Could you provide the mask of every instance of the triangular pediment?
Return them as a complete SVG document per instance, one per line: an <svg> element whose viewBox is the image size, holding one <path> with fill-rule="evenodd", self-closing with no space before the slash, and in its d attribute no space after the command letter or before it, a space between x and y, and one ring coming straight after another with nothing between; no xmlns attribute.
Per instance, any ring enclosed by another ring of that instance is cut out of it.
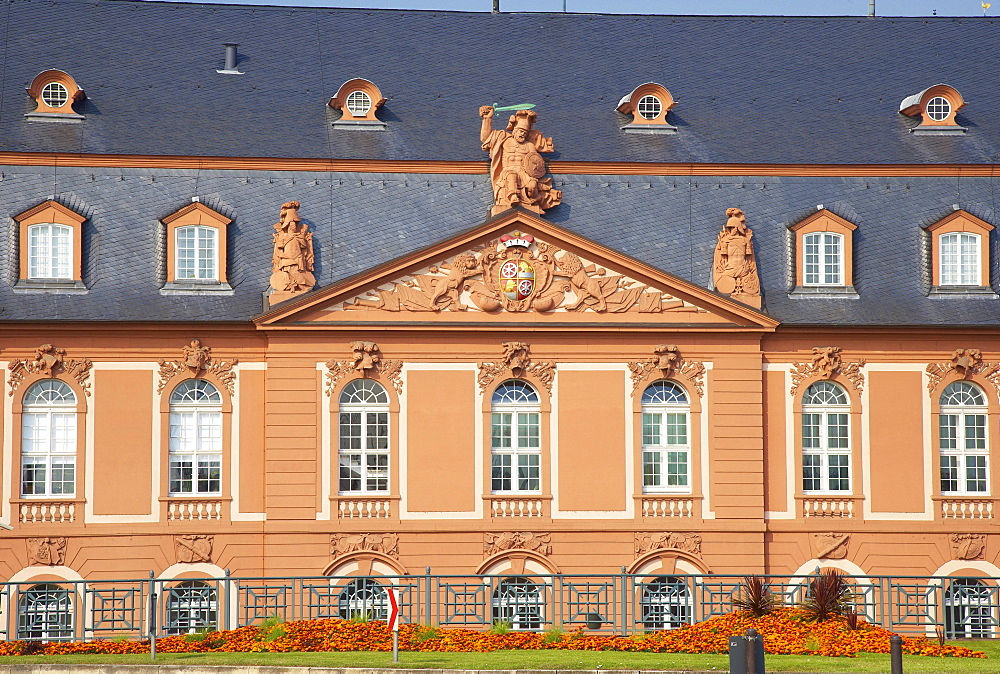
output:
<svg viewBox="0 0 1000 674"><path fill-rule="evenodd" d="M467 232L276 307L255 319L259 327L318 327L336 324L392 323L508 325L512 323L548 325L593 323L757 328L772 329L778 323L757 310L603 246L522 210L506 212Z"/></svg>

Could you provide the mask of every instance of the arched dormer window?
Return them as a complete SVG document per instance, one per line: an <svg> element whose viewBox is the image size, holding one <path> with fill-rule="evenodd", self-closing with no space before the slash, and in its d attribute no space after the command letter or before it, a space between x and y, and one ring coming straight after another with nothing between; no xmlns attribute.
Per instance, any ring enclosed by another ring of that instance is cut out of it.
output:
<svg viewBox="0 0 1000 674"><path fill-rule="evenodd" d="M21 461L21 497L65 497L75 495L77 440L77 397L68 384L57 379L45 379L35 383L26 391L23 399Z"/></svg>
<svg viewBox="0 0 1000 674"><path fill-rule="evenodd" d="M84 91L69 74L61 70L51 69L38 74L27 88L27 93L35 101L36 107L34 111L24 114L27 119L42 119L48 121L78 122L86 118L74 110L74 104L87 98Z"/></svg>
<svg viewBox="0 0 1000 674"><path fill-rule="evenodd" d="M941 493L946 494L986 494L989 490L988 476L987 411L987 400L982 390L975 384L964 381L956 381L946 387L940 396L939 440L941 475Z"/></svg>
<svg viewBox="0 0 1000 674"><path fill-rule="evenodd" d="M807 493L849 493L851 489L850 464L851 447L850 442L850 402L846 391L838 384L828 381L819 381L809 386L803 395L801 419L802 442L803 491Z"/></svg>
<svg viewBox="0 0 1000 674"><path fill-rule="evenodd" d="M203 379L189 379L180 383L171 394L169 402L169 496L205 495L218 496L222 491L222 456L223 450L222 409L223 403L221 394L213 384Z"/></svg>
<svg viewBox="0 0 1000 674"><path fill-rule="evenodd" d="M491 489L493 493L539 493L541 489L540 464L541 460L540 401L537 391L527 381L512 379L504 382L497 387L491 399Z"/></svg>
<svg viewBox="0 0 1000 674"><path fill-rule="evenodd" d="M667 123L667 116L670 110L675 106L676 102L668 90L660 84L653 82L648 82L635 88L632 92L621 98L616 109L621 113L633 115L631 122L621 128L627 133L677 133L677 127Z"/></svg>
<svg viewBox="0 0 1000 674"><path fill-rule="evenodd" d="M373 82L363 78L354 78L342 84L336 95L329 100L329 107L342 111L342 116L332 123L334 127L340 129L367 130L382 130L386 129L386 124L377 118L376 112L386 100Z"/></svg>
<svg viewBox="0 0 1000 674"><path fill-rule="evenodd" d="M345 386L339 398L339 494L385 494L389 492L389 465L390 453L389 420L389 396L382 384L369 379L355 379Z"/></svg>
<svg viewBox="0 0 1000 674"><path fill-rule="evenodd" d="M691 491L690 430L690 405L686 392L674 381L662 380L650 384L643 392L641 400L642 418L642 461L643 493L667 492L686 493Z"/></svg>
<svg viewBox="0 0 1000 674"><path fill-rule="evenodd" d="M909 129L914 135L950 135L966 133L967 128L959 125L956 120L956 115L965 105L964 99L956 89L946 84L937 84L904 99L900 104L899 112L910 117L919 117L921 121L919 125Z"/></svg>

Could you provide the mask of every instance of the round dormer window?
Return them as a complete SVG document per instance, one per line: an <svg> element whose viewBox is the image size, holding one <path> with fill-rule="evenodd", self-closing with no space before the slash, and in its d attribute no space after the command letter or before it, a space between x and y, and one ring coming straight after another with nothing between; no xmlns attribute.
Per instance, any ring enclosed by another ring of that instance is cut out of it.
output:
<svg viewBox="0 0 1000 674"><path fill-rule="evenodd" d="M347 109L352 116L359 117L367 115L372 105L371 99L368 94L363 91L358 90L349 94L346 101L346 105Z"/></svg>
<svg viewBox="0 0 1000 674"><path fill-rule="evenodd" d="M928 101L926 108L927 115L931 120L939 122L947 119L951 113L951 105L947 98L940 96L935 96Z"/></svg>
<svg viewBox="0 0 1000 674"><path fill-rule="evenodd" d="M650 120L656 119L661 114L662 108L662 104L659 98L651 95L646 95L641 98L637 106L637 112L643 119Z"/></svg>
<svg viewBox="0 0 1000 674"><path fill-rule="evenodd" d="M69 94L67 88L62 84L58 82L49 82L43 88L41 94L42 101L48 106L54 108L59 108L65 105L69 98Z"/></svg>

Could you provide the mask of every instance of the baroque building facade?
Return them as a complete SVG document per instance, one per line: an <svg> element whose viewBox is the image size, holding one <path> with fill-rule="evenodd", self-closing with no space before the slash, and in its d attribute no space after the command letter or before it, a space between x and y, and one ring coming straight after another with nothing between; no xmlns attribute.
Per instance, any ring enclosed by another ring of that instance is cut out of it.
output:
<svg viewBox="0 0 1000 674"><path fill-rule="evenodd" d="M1000 95L988 57L920 60L946 32L976 45L993 21L494 15L67 2L2 3L0 11L21 30L20 54L0 84L0 199L8 251L0 260L2 417L0 580L31 587L152 576L179 582L224 576L332 576L617 574L668 579L689 574L806 574L827 566L858 576L999 577L994 447L1000 447L1000 323L994 174L1000 134L986 107L967 106L958 90L983 103ZM427 61L416 79L399 54L376 54L338 37L338 52L274 52L266 36L285 35L287 14L334 37L357 31L408 44ZM500 26L531 46L538 60L574 73L568 59L587 59L595 68L579 77L528 77L492 53L488 83L479 68L448 73L448 64L468 61ZM871 55L870 63L842 69L824 47L800 64L776 63L758 50L822 28ZM587 40L592 21L616 40L688 44L684 68L613 54ZM141 43L167 21L185 28L192 49L146 64ZM699 26L724 41L751 31L750 53L720 55L684 36ZM128 18L136 38L116 37L117 61L102 58L102 26ZM754 75L770 110L752 114L738 71ZM580 38L573 51L549 43L545 25ZM75 39L38 40L52 22L74 27ZM819 68L833 85L795 77L796 68ZM413 36L433 37L444 52L427 55ZM216 32L241 42L223 49Z"/></svg>

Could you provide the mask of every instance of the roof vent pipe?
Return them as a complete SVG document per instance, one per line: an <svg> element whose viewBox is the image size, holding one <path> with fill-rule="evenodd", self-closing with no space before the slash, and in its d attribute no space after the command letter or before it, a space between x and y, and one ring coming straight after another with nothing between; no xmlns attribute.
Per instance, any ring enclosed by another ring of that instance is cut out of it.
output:
<svg viewBox="0 0 1000 674"><path fill-rule="evenodd" d="M500 0L493 0L493 7L492 12L495 13L499 13L500 11Z"/></svg>
<svg viewBox="0 0 1000 674"><path fill-rule="evenodd" d="M239 45L238 43L224 43L225 51L225 63L224 70L229 71L235 71L237 62L237 49Z"/></svg>
<svg viewBox="0 0 1000 674"><path fill-rule="evenodd" d="M871 18L875 18L876 14L875 13L875 0L869 0L869 10L868 17Z"/></svg>

